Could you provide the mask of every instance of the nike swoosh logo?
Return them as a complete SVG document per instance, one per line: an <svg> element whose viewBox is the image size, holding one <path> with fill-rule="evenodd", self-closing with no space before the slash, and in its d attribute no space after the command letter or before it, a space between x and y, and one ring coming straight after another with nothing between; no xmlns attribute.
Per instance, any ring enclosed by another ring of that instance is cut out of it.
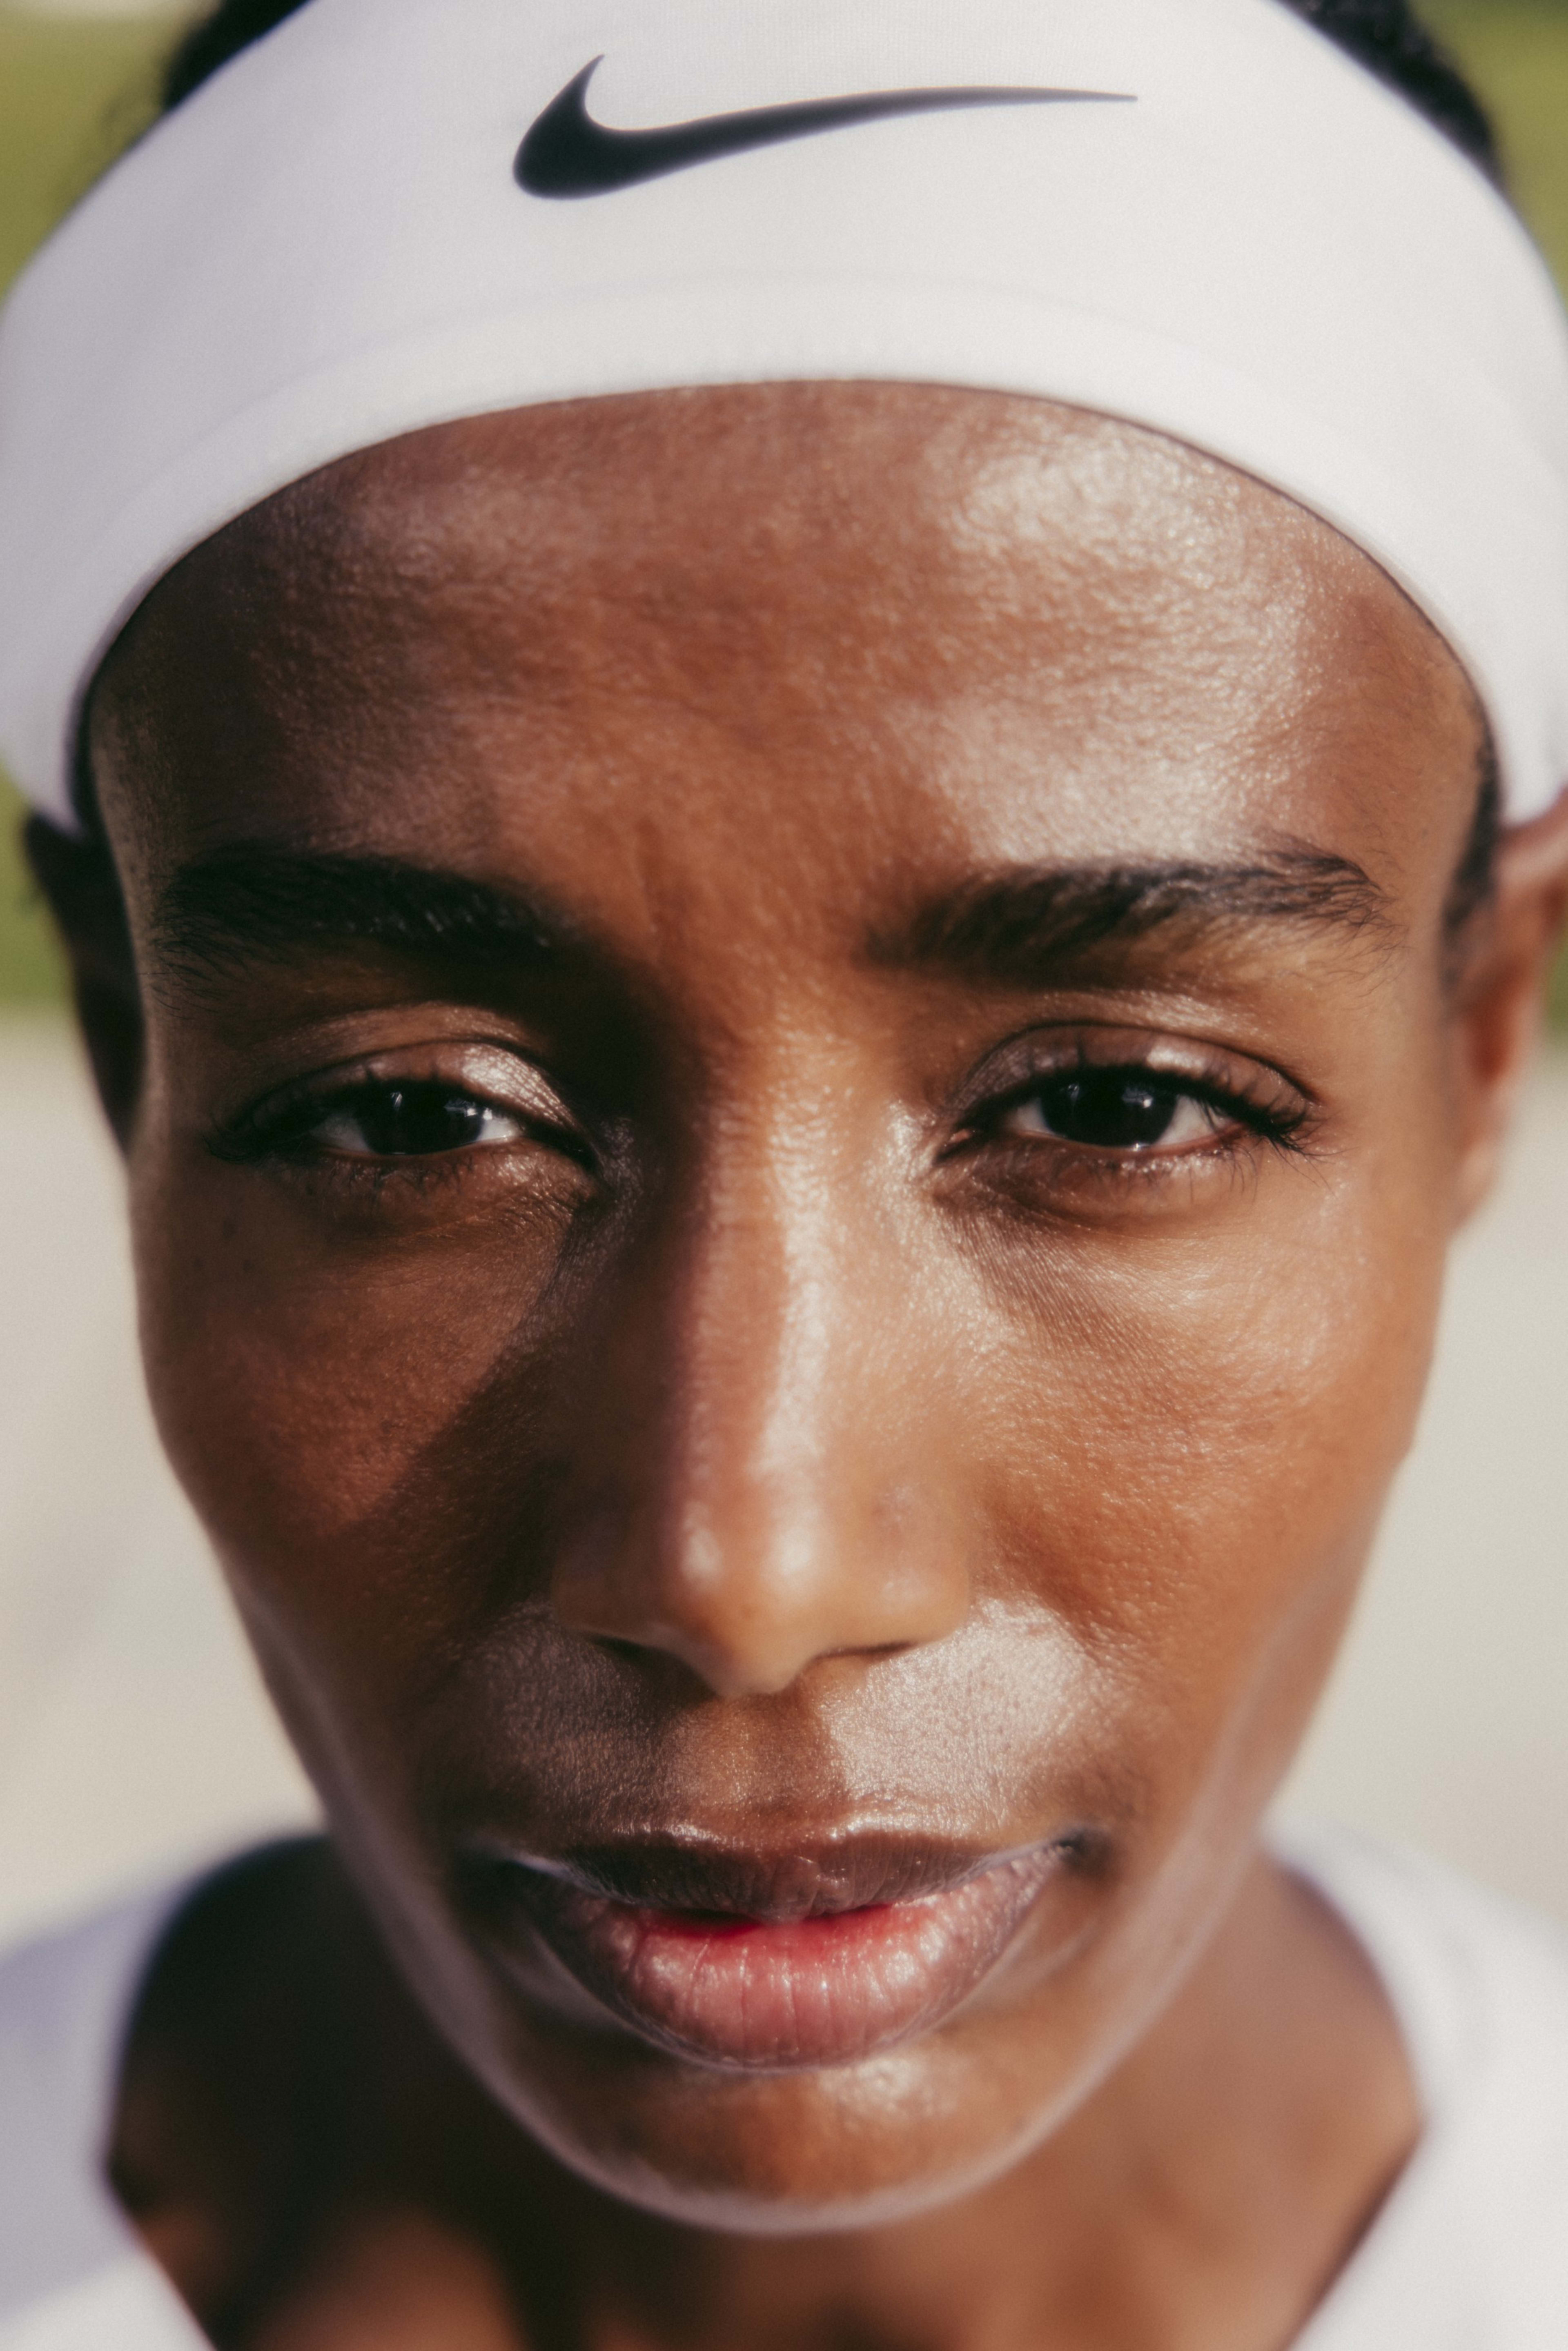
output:
<svg viewBox="0 0 1568 2351"><path fill-rule="evenodd" d="M521 143L514 166L515 180L529 194L550 199L575 199L614 192L717 158L887 117L975 108L1068 103L1134 102L1130 94L1071 89L984 87L883 91L734 112L644 131L612 129L593 120L587 109L588 87L602 58L595 58L568 83L535 120Z"/></svg>

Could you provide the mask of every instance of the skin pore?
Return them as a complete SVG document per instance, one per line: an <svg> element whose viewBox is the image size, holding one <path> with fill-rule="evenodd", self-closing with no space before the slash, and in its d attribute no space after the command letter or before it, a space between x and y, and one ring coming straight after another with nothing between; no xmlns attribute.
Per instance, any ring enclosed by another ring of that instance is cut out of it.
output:
<svg viewBox="0 0 1568 2351"><path fill-rule="evenodd" d="M130 931L58 887L102 1086L126 1144L148 1375L160 1426L332 1823L336 1846L260 1862L210 1895L154 1971L126 2061L114 2168L124 2201L214 2340L274 2351L425 2345L1275 2351L1292 2338L1372 2218L1420 2129L1396 2029L1349 1933L1257 1846L1257 1823L1320 1689L1421 1394L1448 1238L1485 1185L1563 902L1563 819L1505 836L1495 893L1455 942L1447 917L1484 743L1465 679L1434 632L1368 559L1273 492L1150 434L1026 400L915 387L808 384L640 396L446 425L329 468L198 549L145 602L94 693L90 761Z"/></svg>

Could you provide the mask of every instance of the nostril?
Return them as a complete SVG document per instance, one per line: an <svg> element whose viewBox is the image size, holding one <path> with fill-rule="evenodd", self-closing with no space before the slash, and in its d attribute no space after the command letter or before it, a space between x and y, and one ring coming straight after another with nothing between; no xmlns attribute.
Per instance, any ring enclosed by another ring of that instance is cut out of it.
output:
<svg viewBox="0 0 1568 2351"><path fill-rule="evenodd" d="M628 1638L607 1635L593 1635L597 1646L605 1654L618 1660L632 1663L644 1663L653 1656L662 1654L652 1649L648 1645L641 1644Z"/></svg>
<svg viewBox="0 0 1568 2351"><path fill-rule="evenodd" d="M644 1640L591 1631L584 1635L601 1655L626 1671L628 1677L635 1676L642 1691L664 1702L686 1703L710 1700L716 1695L716 1684L685 1646L653 1638Z"/></svg>

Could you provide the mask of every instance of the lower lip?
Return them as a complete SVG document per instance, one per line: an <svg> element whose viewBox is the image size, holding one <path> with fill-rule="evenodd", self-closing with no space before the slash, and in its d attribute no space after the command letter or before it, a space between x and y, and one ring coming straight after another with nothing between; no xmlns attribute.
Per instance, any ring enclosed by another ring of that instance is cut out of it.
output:
<svg viewBox="0 0 1568 2351"><path fill-rule="evenodd" d="M507 1866L507 1910L519 1908L576 1981L639 2034L680 2054L719 2066L779 2072L852 2063L934 2026L953 2012L999 1961L1061 1857L1058 1848L1044 1848L988 1866L948 1892L917 1899L779 1922L639 1907L586 1892L532 1868Z"/></svg>

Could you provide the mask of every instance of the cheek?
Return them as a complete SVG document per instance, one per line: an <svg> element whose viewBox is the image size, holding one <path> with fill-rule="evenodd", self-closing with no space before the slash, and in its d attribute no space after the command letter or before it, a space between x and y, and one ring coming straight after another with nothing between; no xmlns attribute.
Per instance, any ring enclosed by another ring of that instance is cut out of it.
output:
<svg viewBox="0 0 1568 2351"><path fill-rule="evenodd" d="M371 1711L404 1709L434 1655L448 1655L500 1577L526 1583L552 1470L554 1397L548 1373L570 1288L570 1214L537 1198L473 1231L450 1219L438 1236L350 1238L281 1186L172 1148L159 1161L144 1146L133 1176L133 1219L149 1389L168 1454L216 1546L264 1651L282 1641L307 1669Z"/></svg>
<svg viewBox="0 0 1568 2351"><path fill-rule="evenodd" d="M1071 1630L1116 1718L1109 1734L1168 1821L1194 1801L1199 1782L1220 1768L1262 1782L1286 1761L1328 1664L1392 1476L1409 1445L1431 1352L1446 1238L1440 1189L1389 1156L1375 1172L1355 1165L1270 1171L1227 1212L1223 1231L1113 1241L1094 1236L1049 1253L1005 1252L990 1272L998 1344L983 1375L992 1399L1006 1398L1005 1440L991 1447L992 1512L1018 1573ZM1230 1751L1249 1711L1263 1718L1249 1759Z"/></svg>

